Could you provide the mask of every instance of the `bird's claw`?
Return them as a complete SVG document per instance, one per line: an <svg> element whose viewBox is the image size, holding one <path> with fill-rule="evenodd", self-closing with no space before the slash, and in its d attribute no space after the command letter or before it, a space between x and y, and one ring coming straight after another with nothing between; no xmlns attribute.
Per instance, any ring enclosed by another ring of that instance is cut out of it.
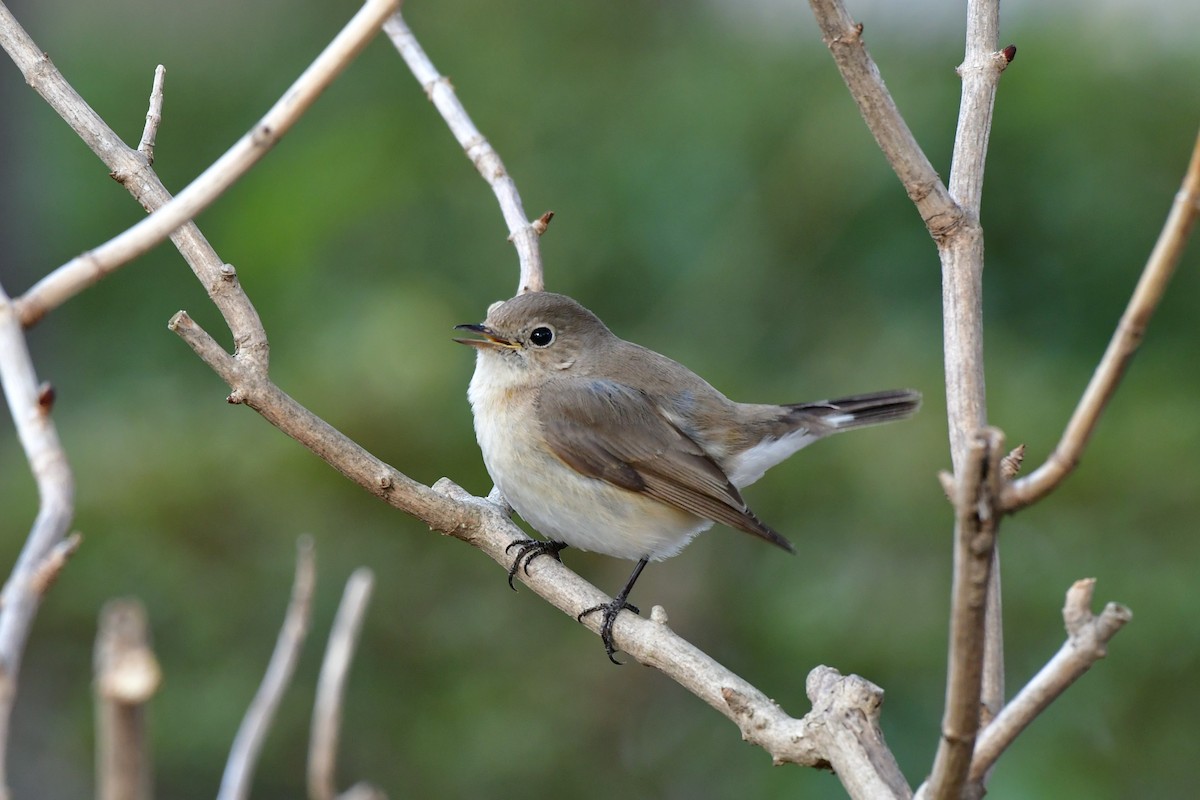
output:
<svg viewBox="0 0 1200 800"><path fill-rule="evenodd" d="M599 632L609 660L616 665L623 665L614 656L617 649L614 644L612 636L612 628L621 610L628 610L640 615L640 610L635 606L627 602L622 598L615 598L609 602L593 606L583 611L577 615L577 621L582 622L584 617L596 612L604 612Z"/></svg>
<svg viewBox="0 0 1200 800"><path fill-rule="evenodd" d="M559 553L569 545L563 542L525 539L512 542L505 549L506 553L517 547L518 551L508 571L508 584L515 592L514 577L519 569L523 570L525 574L529 576L529 563L539 556L549 555L560 561Z"/></svg>

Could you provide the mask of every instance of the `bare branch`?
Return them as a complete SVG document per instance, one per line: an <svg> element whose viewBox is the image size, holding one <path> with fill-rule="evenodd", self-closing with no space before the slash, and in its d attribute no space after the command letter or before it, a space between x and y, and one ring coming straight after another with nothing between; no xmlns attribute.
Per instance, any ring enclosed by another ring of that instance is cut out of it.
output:
<svg viewBox="0 0 1200 800"><path fill-rule="evenodd" d="M654 607L648 620L628 613L619 615L612 630L620 650L646 666L654 667L736 724L745 740L765 749L777 764L789 763L820 768L832 766L855 798L907 797L911 794L877 725L882 691L858 676L841 677L829 667L818 667L809 674L808 690L814 709L800 720L790 716L765 694L671 630L662 607ZM607 596L561 563L551 559L541 559L516 574L533 591L573 619L585 609L607 600ZM479 507L481 518L469 541L507 570L511 557L507 545L525 537L498 505L470 494L444 478L433 488L459 501ZM582 624L597 633L601 622L587 616ZM879 787L891 787L885 794Z"/></svg>
<svg viewBox="0 0 1200 800"><path fill-rule="evenodd" d="M900 113L863 41L863 26L854 22L841 0L809 0L822 34L822 39L831 52L842 76L867 125L935 240L939 241L956 230L961 223L962 212L924 153Z"/></svg>
<svg viewBox="0 0 1200 800"><path fill-rule="evenodd" d="M475 126L457 96L449 79L439 73L403 19L398 10L384 24L383 28L477 170L492 189L497 198L520 262L520 276L517 294L545 290L544 273L538 238L549 221L549 215L542 215L540 228L528 220L515 183L504 166L497 152Z"/></svg>
<svg viewBox="0 0 1200 800"><path fill-rule="evenodd" d="M1067 592L1063 615L1068 637L1061 649L1004 709L998 717L980 733L970 769L970 780L980 780L1014 739L1054 700L1097 661L1106 655L1106 643L1133 617L1129 609L1116 603L1109 603L1098 617L1090 611L1095 579L1083 579L1075 583Z"/></svg>
<svg viewBox="0 0 1200 800"><path fill-rule="evenodd" d="M259 754L282 697L291 679L308 631L315 580L315 557L311 538L303 535L298 542L295 574L291 597L277 642L262 682L242 721L231 748L218 795L218 800L242 800L247 797Z"/></svg>
<svg viewBox="0 0 1200 800"><path fill-rule="evenodd" d="M330 636L319 678L311 730L308 763L308 788L310 800L336 800L336 758L342 715L342 708L346 679L373 587L373 572L366 568L358 568L348 580Z"/></svg>
<svg viewBox="0 0 1200 800"><path fill-rule="evenodd" d="M144 130L137 150L145 157L147 165L152 165L154 161L154 151L157 133L162 117L162 108L164 100L163 88L165 77L165 67L161 64L156 67Z"/></svg>
<svg viewBox="0 0 1200 800"><path fill-rule="evenodd" d="M152 771L146 731L145 706L161 684L161 670L151 647L146 612L140 602L131 599L110 601L101 612L94 657L97 741L97 797L101 800L149 800L152 796Z"/></svg>
<svg viewBox="0 0 1200 800"><path fill-rule="evenodd" d="M46 565L66 535L74 513L74 478L50 414L49 392L38 382L21 324L13 304L0 286L0 379L8 407L38 491L39 508L25 543L9 577L0 593L0 799L8 796L5 760L11 716L22 655L47 582Z"/></svg>
<svg viewBox="0 0 1200 800"><path fill-rule="evenodd" d="M232 147L175 197L130 228L102 245L71 260L40 280L18 301L22 322L28 326L74 295L155 246L209 205L264 156L362 49L397 5L398 0L367 0L361 9L259 122Z"/></svg>
<svg viewBox="0 0 1200 800"><path fill-rule="evenodd" d="M297 402L269 380L262 370L225 353L217 342L182 310L172 318L168 327L179 335L232 389L228 402L247 405L285 433L309 449L347 477L384 501L420 519L439 531L474 542L474 527L478 522L478 509L470 504L455 502L431 488L414 480L379 459Z"/></svg>
<svg viewBox="0 0 1200 800"><path fill-rule="evenodd" d="M1200 135L1198 135L1184 179L1154 248L1106 350L1055 449L1046 461L1030 474L1007 487L1003 497L1004 510L1012 511L1025 507L1047 495L1074 470L1104 410L1137 350L1181 256L1200 209Z"/></svg>
<svg viewBox="0 0 1200 800"><path fill-rule="evenodd" d="M998 430L990 429L975 437L966 467L961 473L956 501L956 523L946 706L942 724L942 734L932 771L922 796L932 798L959 798L965 781L980 720L980 703L983 679L986 603L999 516L994 507L1001 486L1000 461L1004 454L1003 436Z"/></svg>
<svg viewBox="0 0 1200 800"><path fill-rule="evenodd" d="M112 174L144 208L151 211L167 203L172 198L142 154L126 146L120 138L78 94L0 2L0 43L21 70L30 86L48 103L108 168ZM232 267L221 260L192 221L172 233L171 239L229 325L234 335L239 359L266 368L269 357L269 346L256 311L240 287ZM37 320L27 311L22 321L27 326Z"/></svg>

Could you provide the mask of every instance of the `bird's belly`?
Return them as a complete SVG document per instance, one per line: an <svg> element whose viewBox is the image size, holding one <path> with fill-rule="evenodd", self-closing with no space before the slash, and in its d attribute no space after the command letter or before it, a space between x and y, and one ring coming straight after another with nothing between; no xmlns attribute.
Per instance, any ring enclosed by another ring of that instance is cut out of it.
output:
<svg viewBox="0 0 1200 800"><path fill-rule="evenodd" d="M578 473L549 452L536 428L518 414L498 414L490 413L476 417L476 432L489 475L511 506L541 535L579 549L631 560L646 558L655 562L677 554L694 536L714 523L642 495Z"/></svg>

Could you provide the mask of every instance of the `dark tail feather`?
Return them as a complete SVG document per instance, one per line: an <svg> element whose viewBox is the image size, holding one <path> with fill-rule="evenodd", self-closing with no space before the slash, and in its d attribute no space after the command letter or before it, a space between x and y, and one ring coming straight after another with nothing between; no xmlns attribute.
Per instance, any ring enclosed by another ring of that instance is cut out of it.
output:
<svg viewBox="0 0 1200 800"><path fill-rule="evenodd" d="M921 394L917 391L905 389L879 392L811 403L796 404L788 406L793 414L821 423L829 433L838 432L907 418L916 413L921 403Z"/></svg>

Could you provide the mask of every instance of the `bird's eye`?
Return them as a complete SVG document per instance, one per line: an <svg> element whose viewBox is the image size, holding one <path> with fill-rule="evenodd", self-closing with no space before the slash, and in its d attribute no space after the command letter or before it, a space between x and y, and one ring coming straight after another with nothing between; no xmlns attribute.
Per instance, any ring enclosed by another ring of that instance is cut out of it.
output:
<svg viewBox="0 0 1200 800"><path fill-rule="evenodd" d="M544 326L540 326L533 329L529 336L529 342L536 347L543 348L548 346L554 341L554 332L550 327Z"/></svg>

